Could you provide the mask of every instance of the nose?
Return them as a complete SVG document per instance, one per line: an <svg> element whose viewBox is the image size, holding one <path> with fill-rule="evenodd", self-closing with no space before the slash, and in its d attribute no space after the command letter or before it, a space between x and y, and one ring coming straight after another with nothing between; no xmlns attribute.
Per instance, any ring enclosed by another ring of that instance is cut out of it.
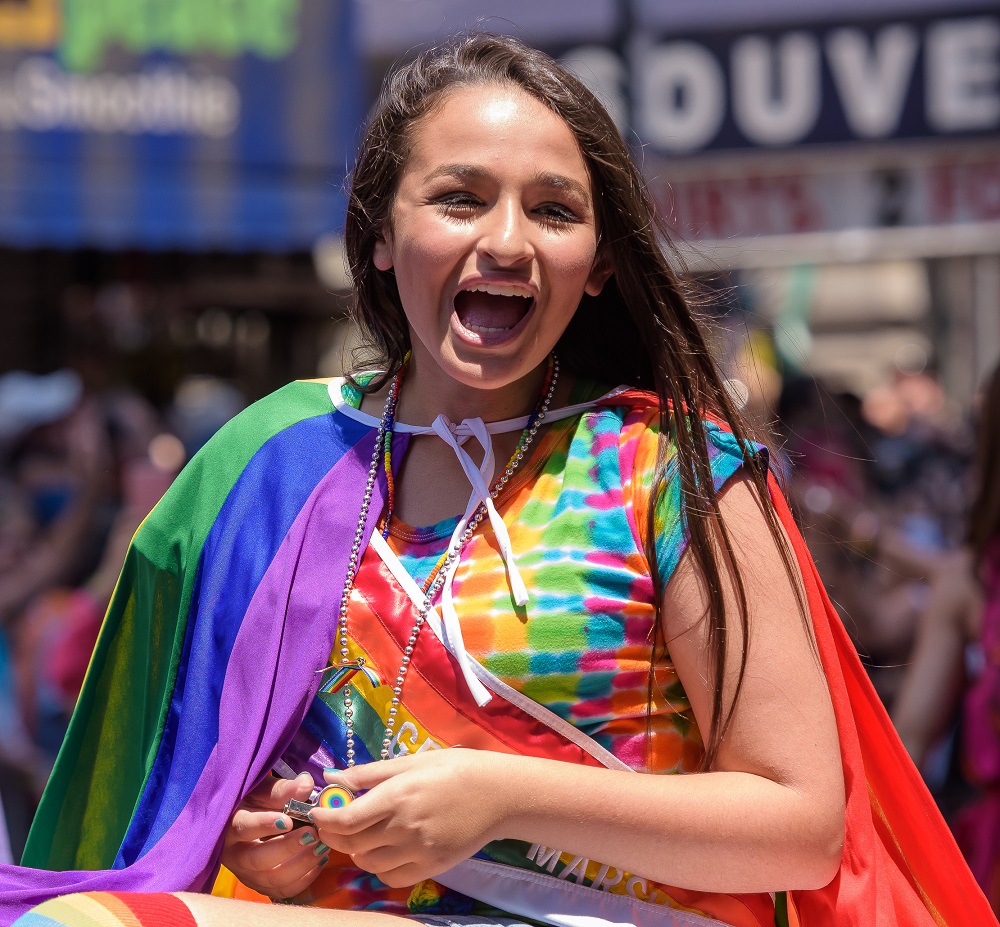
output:
<svg viewBox="0 0 1000 927"><path fill-rule="evenodd" d="M512 198L500 200L486 217L478 249L481 256L500 266L515 266L531 260L534 254L534 250L530 234L530 223L519 202Z"/></svg>

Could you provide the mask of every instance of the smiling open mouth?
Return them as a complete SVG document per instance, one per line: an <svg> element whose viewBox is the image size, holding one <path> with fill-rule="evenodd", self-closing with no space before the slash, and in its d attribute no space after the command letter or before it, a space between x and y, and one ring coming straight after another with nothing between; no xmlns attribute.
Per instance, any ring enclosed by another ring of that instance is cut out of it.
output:
<svg viewBox="0 0 1000 927"><path fill-rule="evenodd" d="M462 326L469 331L482 335L495 335L512 330L527 315L535 300L521 287L490 284L482 284L460 291L454 298L455 311Z"/></svg>

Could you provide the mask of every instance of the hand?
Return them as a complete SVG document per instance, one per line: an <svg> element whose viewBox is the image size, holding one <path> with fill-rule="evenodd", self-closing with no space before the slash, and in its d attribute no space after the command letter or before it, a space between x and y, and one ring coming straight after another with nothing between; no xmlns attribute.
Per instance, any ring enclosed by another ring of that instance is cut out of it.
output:
<svg viewBox="0 0 1000 927"><path fill-rule="evenodd" d="M372 763L346 770L327 770L326 781L339 783L362 795L340 809L315 809L312 813L321 841L350 857L356 866L372 873L392 887L408 886L439 874L479 851L483 846L499 836L498 829L504 817L506 783L516 780L503 771L512 757L485 751L449 748Z"/></svg>
<svg viewBox="0 0 1000 927"><path fill-rule="evenodd" d="M312 883L329 859L328 848L319 842L315 827L293 828L293 820L281 812L289 799L308 800L314 782L308 773L303 773L293 780L268 777L244 799L235 812L226 831L222 862L244 885L271 898L290 898L300 893Z"/></svg>

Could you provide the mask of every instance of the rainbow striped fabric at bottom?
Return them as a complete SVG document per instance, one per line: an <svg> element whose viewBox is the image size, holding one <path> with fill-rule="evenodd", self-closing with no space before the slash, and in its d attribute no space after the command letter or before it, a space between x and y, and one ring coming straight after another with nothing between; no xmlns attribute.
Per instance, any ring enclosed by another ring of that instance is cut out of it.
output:
<svg viewBox="0 0 1000 927"><path fill-rule="evenodd" d="M87 892L70 895L48 901L16 920L17 927L196 927L196 922L187 906L177 897L164 893L141 894L136 893Z"/></svg>

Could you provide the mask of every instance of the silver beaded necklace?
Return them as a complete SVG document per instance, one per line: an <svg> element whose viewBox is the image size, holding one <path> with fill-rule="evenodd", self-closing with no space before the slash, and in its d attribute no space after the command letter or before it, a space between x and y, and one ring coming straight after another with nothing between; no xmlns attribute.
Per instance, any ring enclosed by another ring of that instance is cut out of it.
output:
<svg viewBox="0 0 1000 927"><path fill-rule="evenodd" d="M349 680L352 670L363 670L364 659L350 660L348 621L348 603L360 562L362 543L380 463L383 457L385 438L394 409L393 394L398 395L399 376L394 377L381 418L367 477L365 491L353 540L338 615L338 641L341 663L337 669ZM431 609L435 597L444 583L449 572L488 512L482 502L475 511L457 542L451 544L433 580L424 592L424 597L406 643L400 665L393 683L392 694L381 746L380 759L389 759L402 689L417 639ZM509 481L526 454L551 405L559 375L558 359L553 355L549 384L520 438L516 449L507 466L490 490L490 496L495 499ZM346 760L348 768L355 766L355 741L352 690L348 681L342 685L346 739Z"/></svg>

